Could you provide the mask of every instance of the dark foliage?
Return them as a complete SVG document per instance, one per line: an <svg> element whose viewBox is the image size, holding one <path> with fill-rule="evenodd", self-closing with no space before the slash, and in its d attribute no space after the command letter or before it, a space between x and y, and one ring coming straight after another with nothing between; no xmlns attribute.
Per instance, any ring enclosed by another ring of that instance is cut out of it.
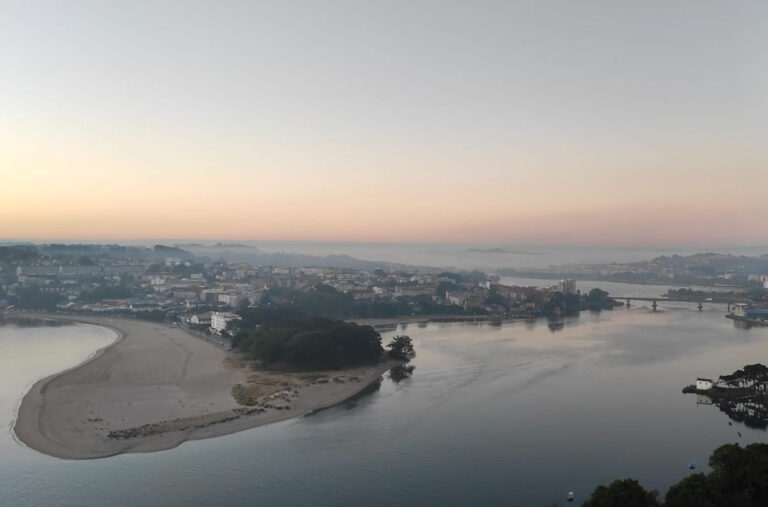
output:
<svg viewBox="0 0 768 507"><path fill-rule="evenodd" d="M51 310L55 309L57 304L65 300L65 296L55 292L40 291L40 288L35 287L24 289L21 288L16 290L16 307L28 309Z"/></svg>
<svg viewBox="0 0 768 507"><path fill-rule="evenodd" d="M378 362L382 355L381 336L372 327L321 318L306 318L301 320L281 321L262 325L254 330L240 329L233 339L233 347L245 352L267 364L283 363L293 367L305 369L334 369Z"/></svg>
<svg viewBox="0 0 768 507"><path fill-rule="evenodd" d="M106 299L125 299L131 297L132 294L131 289L123 285L101 285L89 291L83 291L80 295L80 299L85 302L97 302Z"/></svg>
<svg viewBox="0 0 768 507"><path fill-rule="evenodd" d="M707 474L695 474L687 477L669 488L661 505L665 507L755 507L768 505L768 444L756 443L742 448L737 444L726 444L716 449L710 457L709 464L712 470ZM660 505L656 497L656 492L645 491L634 479L616 480L608 486L599 486L583 505L587 507L616 506L635 506L640 507Z"/></svg>
<svg viewBox="0 0 768 507"><path fill-rule="evenodd" d="M583 507L651 507L660 505L657 498L658 493L646 491L638 482L632 479L614 480L609 486L598 486L587 501L582 504Z"/></svg>
<svg viewBox="0 0 768 507"><path fill-rule="evenodd" d="M392 338L387 347L389 350L388 354L392 358L397 360L408 361L415 357L415 351L410 337L406 335L399 335Z"/></svg>
<svg viewBox="0 0 768 507"><path fill-rule="evenodd" d="M398 383L404 380L408 379L412 376L415 369L415 365L402 365L391 369L389 373L389 377L394 383Z"/></svg>
<svg viewBox="0 0 768 507"><path fill-rule="evenodd" d="M34 246L15 245L13 246L4 246L0 247L0 263L13 263L34 260L39 258L39 252Z"/></svg>

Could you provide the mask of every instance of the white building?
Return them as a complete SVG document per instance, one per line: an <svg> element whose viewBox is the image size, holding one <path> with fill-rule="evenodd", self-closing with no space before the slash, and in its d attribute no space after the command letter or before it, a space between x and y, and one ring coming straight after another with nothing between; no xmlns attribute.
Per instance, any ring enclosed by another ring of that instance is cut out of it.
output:
<svg viewBox="0 0 768 507"><path fill-rule="evenodd" d="M446 303L464 307L466 304L468 299L474 295L468 291L446 291L445 300Z"/></svg>
<svg viewBox="0 0 768 507"><path fill-rule="evenodd" d="M219 333L223 332L227 328L227 324L232 321L241 319L241 317L237 315L232 313L222 312L211 312L211 328Z"/></svg>
<svg viewBox="0 0 768 507"><path fill-rule="evenodd" d="M746 311L748 310L749 306L749 305L741 303L738 303L732 306L732 315L739 317L746 317Z"/></svg>
<svg viewBox="0 0 768 507"><path fill-rule="evenodd" d="M568 295L576 293L576 284L575 280L571 279L561 279L561 290L563 294Z"/></svg>
<svg viewBox="0 0 768 507"><path fill-rule="evenodd" d="M244 297L238 295L230 294L219 294L218 298L218 302L222 304L227 305L233 308L237 308L237 306L241 304L245 299Z"/></svg>
<svg viewBox="0 0 768 507"><path fill-rule="evenodd" d="M212 319L211 313L207 312L207 313L198 314L194 315L190 318L190 323L197 325L211 325Z"/></svg>
<svg viewBox="0 0 768 507"><path fill-rule="evenodd" d="M712 389L713 381L712 379L702 378L697 378L696 383L696 389L699 390L708 390Z"/></svg>

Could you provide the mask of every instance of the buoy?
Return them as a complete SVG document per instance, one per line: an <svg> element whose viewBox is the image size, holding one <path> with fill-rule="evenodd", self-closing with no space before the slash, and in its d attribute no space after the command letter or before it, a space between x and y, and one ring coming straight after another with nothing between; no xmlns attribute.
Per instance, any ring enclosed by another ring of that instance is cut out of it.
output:
<svg viewBox="0 0 768 507"><path fill-rule="evenodd" d="M573 502L575 496L573 491L570 491L567 495L567 501L569 502Z"/></svg>
<svg viewBox="0 0 768 507"><path fill-rule="evenodd" d="M691 461L689 464L689 469L693 470L694 469L696 468L696 464L695 461Z"/></svg>

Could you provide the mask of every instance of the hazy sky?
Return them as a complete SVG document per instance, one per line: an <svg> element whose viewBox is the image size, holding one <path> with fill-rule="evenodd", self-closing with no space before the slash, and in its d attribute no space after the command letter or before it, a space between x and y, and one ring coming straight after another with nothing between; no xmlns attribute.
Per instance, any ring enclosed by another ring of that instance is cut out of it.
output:
<svg viewBox="0 0 768 507"><path fill-rule="evenodd" d="M249 1L0 1L0 238L186 238L642 244L768 243L768 4L756 1L415 1Z"/></svg>

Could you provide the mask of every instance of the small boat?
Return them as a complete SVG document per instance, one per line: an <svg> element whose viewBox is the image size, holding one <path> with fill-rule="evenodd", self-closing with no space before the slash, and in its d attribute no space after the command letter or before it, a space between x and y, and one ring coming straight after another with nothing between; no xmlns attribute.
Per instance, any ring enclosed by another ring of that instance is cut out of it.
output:
<svg viewBox="0 0 768 507"><path fill-rule="evenodd" d="M569 491L566 497L568 502L573 502L575 496L573 491Z"/></svg>
<svg viewBox="0 0 768 507"><path fill-rule="evenodd" d="M696 468L696 464L695 461L691 461L690 460L688 468L692 470Z"/></svg>

